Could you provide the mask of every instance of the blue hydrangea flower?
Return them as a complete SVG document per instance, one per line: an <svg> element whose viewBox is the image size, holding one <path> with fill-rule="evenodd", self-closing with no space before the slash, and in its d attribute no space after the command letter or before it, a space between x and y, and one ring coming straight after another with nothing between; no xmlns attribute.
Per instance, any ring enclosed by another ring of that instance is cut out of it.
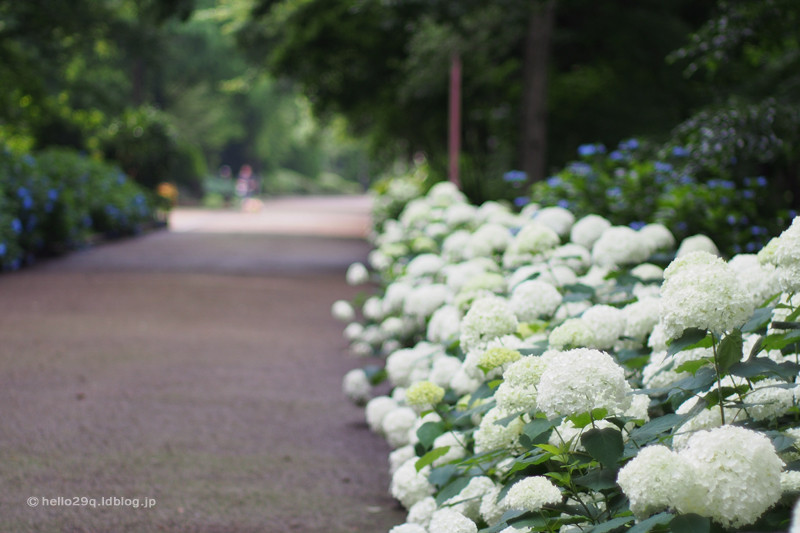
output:
<svg viewBox="0 0 800 533"><path fill-rule="evenodd" d="M507 171L503 176L503 180L507 182L518 182L525 181L527 177L526 172L517 170Z"/></svg>
<svg viewBox="0 0 800 533"><path fill-rule="evenodd" d="M520 197L516 197L514 200L514 205L518 207L521 207L526 205L530 202L530 198L522 196Z"/></svg>
<svg viewBox="0 0 800 533"><path fill-rule="evenodd" d="M690 153L686 148L678 146L674 147L673 146L672 154L673 156L678 157L686 157L690 155Z"/></svg>

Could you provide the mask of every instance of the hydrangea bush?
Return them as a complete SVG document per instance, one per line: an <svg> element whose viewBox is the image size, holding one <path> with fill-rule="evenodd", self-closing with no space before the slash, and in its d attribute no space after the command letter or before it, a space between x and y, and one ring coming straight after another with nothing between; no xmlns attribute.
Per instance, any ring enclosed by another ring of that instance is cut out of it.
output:
<svg viewBox="0 0 800 533"><path fill-rule="evenodd" d="M562 207L526 206L519 214L496 201L472 206L451 183L440 183L418 198L409 201L396 219L387 219L373 236L369 265L354 264L346 277L351 284L379 281L380 290L359 302L336 301L333 314L348 324L344 331L355 354L385 356L385 368L354 369L344 378L344 393L364 406L368 426L389 442L390 493L408 510L407 521L391 533L558 531L562 532L787 530L800 492L800 415L797 379L800 368L800 217L756 253L724 259L711 239L698 235L679 240L665 225L620 226L595 213L578 217ZM387 379L390 392L378 395L372 385Z"/></svg>
<svg viewBox="0 0 800 533"><path fill-rule="evenodd" d="M761 248L772 235L784 228L795 215L787 208L791 203L781 191L775 190L763 175L734 179L718 168L710 169L696 148L692 153L680 147L655 148L631 139L622 142L610 153L602 144L590 144L579 147L579 158L548 179L533 185L531 195L532 201L547 205L562 205L579 217L591 214L600 215L617 225L631 225L636 229L648 222L664 224L680 239L701 232L711 237L719 248L727 254L752 253Z"/></svg>
<svg viewBox="0 0 800 533"><path fill-rule="evenodd" d="M67 150L52 149L33 156L29 154L19 156L4 148L0 153L0 270L15 270L39 256L59 253L85 245L93 236L98 234L112 237L137 233L145 226L156 222L157 214L154 201L149 194L114 167Z"/></svg>

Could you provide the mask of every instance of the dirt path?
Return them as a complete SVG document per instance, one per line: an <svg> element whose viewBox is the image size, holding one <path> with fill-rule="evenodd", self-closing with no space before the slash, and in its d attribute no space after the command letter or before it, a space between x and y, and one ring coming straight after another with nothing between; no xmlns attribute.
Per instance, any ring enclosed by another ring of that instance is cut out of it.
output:
<svg viewBox="0 0 800 533"><path fill-rule="evenodd" d="M369 252L363 236L367 203L308 200L282 204L293 217L321 221L328 237L284 234L274 214L237 214L246 230L236 230L235 215L178 211L172 231L161 231L137 239L107 244L0 278L0 531L85 532L383 532L403 520L403 514L388 494L387 447L365 427L362 411L343 398L340 386L344 372L364 362L344 355L343 327L329 316L331 302L357 293L344 283L344 268ZM225 234L211 219L226 216ZM252 229L258 217L261 230Z"/></svg>

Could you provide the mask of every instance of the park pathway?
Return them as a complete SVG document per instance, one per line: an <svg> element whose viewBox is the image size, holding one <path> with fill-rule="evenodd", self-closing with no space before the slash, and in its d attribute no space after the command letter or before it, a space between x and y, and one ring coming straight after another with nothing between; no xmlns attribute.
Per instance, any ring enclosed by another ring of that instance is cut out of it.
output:
<svg viewBox="0 0 800 533"><path fill-rule="evenodd" d="M333 300L354 297L359 290L345 285L344 272L350 262L366 258L369 201L363 197L272 200L258 214L179 209L172 215L170 228L127 240L107 243L0 278L0 531L24 532L381 533L403 520L403 514L388 494L387 445L366 428L362 410L348 402L340 392L343 373L365 362L346 354L341 325L329 315Z"/></svg>

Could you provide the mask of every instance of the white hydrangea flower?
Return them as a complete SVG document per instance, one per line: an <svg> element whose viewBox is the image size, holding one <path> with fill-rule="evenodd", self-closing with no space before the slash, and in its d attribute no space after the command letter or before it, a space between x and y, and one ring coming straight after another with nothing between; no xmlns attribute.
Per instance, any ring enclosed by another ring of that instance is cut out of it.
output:
<svg viewBox="0 0 800 533"><path fill-rule="evenodd" d="M429 530L439 533L477 533L478 529L476 523L455 510L448 508L443 508L434 512L431 518Z"/></svg>
<svg viewBox="0 0 800 533"><path fill-rule="evenodd" d="M434 311L428 323L426 338L432 342L440 343L444 345L449 345L459 339L460 331L461 312L458 308L452 305L444 305Z"/></svg>
<svg viewBox="0 0 800 533"><path fill-rule="evenodd" d="M479 257L453 264L448 264L443 268L443 272L446 285L454 292L458 292L473 278L488 272L498 272L499 267L493 260L486 257Z"/></svg>
<svg viewBox="0 0 800 533"><path fill-rule="evenodd" d="M797 402L796 396L798 392L797 386L777 379L765 379L754 384L754 389L745 396L745 407L750 417L754 420L773 420L787 413Z"/></svg>
<svg viewBox="0 0 800 533"><path fill-rule="evenodd" d="M432 205L441 206L448 206L456 204L461 204L467 201L467 199L463 192L452 182L448 181L440 181L432 186L425 197L430 201Z"/></svg>
<svg viewBox="0 0 800 533"><path fill-rule="evenodd" d="M387 286L382 300L383 314L388 315L395 313L399 313L403 310L403 305L407 295L412 291L414 287L411 283L402 281L395 281Z"/></svg>
<svg viewBox="0 0 800 533"><path fill-rule="evenodd" d="M559 206L550 206L538 210L534 215L534 220L539 223L549 227L557 234L565 237L570 234L570 230L575 222L575 216L568 210Z"/></svg>
<svg viewBox="0 0 800 533"><path fill-rule="evenodd" d="M513 238L507 247L503 257L503 265L507 268L514 268L533 261L534 257L538 254L542 254L553 249L561 243L558 234L549 227L536 221L532 221L525 224Z"/></svg>
<svg viewBox="0 0 800 533"><path fill-rule="evenodd" d="M777 273L780 284L783 290L790 293L800 291L800 217L795 217L790 226L778 237L778 241L774 251L774 262L777 267Z"/></svg>
<svg viewBox="0 0 800 533"><path fill-rule="evenodd" d="M738 276L744 287L746 293L751 296L753 308L759 307L770 298L781 291L776 269L773 265L762 265L759 261L757 256L753 254L739 254L730 259L728 263L733 270Z"/></svg>
<svg viewBox="0 0 800 533"><path fill-rule="evenodd" d="M793 508L791 521L790 528L788 533L800 533L800 499L798 499L795 504Z"/></svg>
<svg viewBox="0 0 800 533"><path fill-rule="evenodd" d="M365 284L369 281L369 273L365 265L360 262L353 262L348 268L346 272L346 281L349 285L354 286Z"/></svg>
<svg viewBox="0 0 800 533"><path fill-rule="evenodd" d="M611 222L603 217L593 214L585 216L577 221L572 227L570 233L570 240L575 243L591 251L594 244L600 237L604 231L612 226Z"/></svg>
<svg viewBox="0 0 800 533"><path fill-rule="evenodd" d="M361 323L357 322L352 322L347 325L343 331L343 336L349 341L354 341L362 335L364 331L364 327Z"/></svg>
<svg viewBox="0 0 800 533"><path fill-rule="evenodd" d="M685 501L703 497L700 486L694 482L690 464L673 451L662 445L652 445L644 448L627 464L618 473L617 482L629 499L631 510L637 518L641 520L655 513L666 509L683 507Z"/></svg>
<svg viewBox="0 0 800 533"><path fill-rule="evenodd" d="M357 368L351 370L345 374L342 384L342 388L345 395L356 404L365 404L370 398L372 386L366 373L363 368Z"/></svg>
<svg viewBox="0 0 800 533"><path fill-rule="evenodd" d="M392 260L389 256L379 249L373 249L368 255L368 262L371 267L378 272L386 272L390 268L392 264Z"/></svg>
<svg viewBox="0 0 800 533"><path fill-rule="evenodd" d="M657 251L663 251L673 249L676 243L676 241L672 233L663 224L647 224L638 231L649 249L651 254Z"/></svg>
<svg viewBox="0 0 800 533"><path fill-rule="evenodd" d="M704 490L703 498L688 502L691 507L677 510L684 512L693 512L710 517L724 527L739 527L752 524L770 507L778 501L781 496L780 474L783 464L769 439L762 434L742 427L726 425L712 430L695 433L689 440L687 447L679 453L690 465L694 471L694 479ZM747 498L742 498L742 487L747 487Z"/></svg>
<svg viewBox="0 0 800 533"><path fill-rule="evenodd" d="M612 226L604 231L600 237L594 244L592 248L592 258L594 263L602 267L614 268L624 265L641 263L649 257L650 250L640 233L626 226Z"/></svg>
<svg viewBox="0 0 800 533"><path fill-rule="evenodd" d="M451 230L462 227L471 225L475 219L477 208L467 203L457 203L447 208L444 217L444 222Z"/></svg>
<svg viewBox="0 0 800 533"><path fill-rule="evenodd" d="M465 437L452 431L444 433L436 438L433 443L433 449L449 446L449 450L442 456L438 458L432 463L434 467L440 466L456 460L461 459L466 456L467 451L464 445Z"/></svg>
<svg viewBox="0 0 800 533"><path fill-rule="evenodd" d="M626 322L624 332L624 336L637 340L643 343L651 333L659 322L661 309L661 303L659 298L646 298L629 304L623 308Z"/></svg>
<svg viewBox="0 0 800 533"><path fill-rule="evenodd" d="M631 270L631 274L645 282L656 281L660 282L663 280L664 270L660 267L651 263L643 263L638 265Z"/></svg>
<svg viewBox="0 0 800 533"><path fill-rule="evenodd" d="M504 499L504 504L510 509L529 511L537 511L548 505L554 505L562 502L562 496L560 490L547 478L543 476L529 476L513 484Z"/></svg>
<svg viewBox="0 0 800 533"><path fill-rule="evenodd" d="M365 417L369 427L373 432L380 433L382 430L382 424L386 414L398 407L397 401L387 396L377 396L368 401L365 407Z"/></svg>
<svg viewBox="0 0 800 533"><path fill-rule="evenodd" d="M406 348L395 351L387 357L385 367L389 379L394 385L402 387L408 387L414 382L426 379L429 374L432 361L432 351L425 350L420 347L415 346L414 348Z"/></svg>
<svg viewBox="0 0 800 533"><path fill-rule="evenodd" d="M744 324L752 314L753 310L752 300L745 291L736 274L724 260L715 258L706 252L694 252L687 255L684 260L678 259L675 267L671 264L665 271L665 281L662 287L661 308L661 321L664 326L666 334L671 338L677 338L688 328L707 329L718 334L729 331Z"/></svg>
<svg viewBox="0 0 800 533"><path fill-rule="evenodd" d="M388 533L428 533L426 529L419 524L409 523L405 523L393 527Z"/></svg>
<svg viewBox="0 0 800 533"><path fill-rule="evenodd" d="M391 476L396 472L398 468L411 459L417 460L416 452L413 444L408 444L392 450L389 454L389 472Z"/></svg>
<svg viewBox="0 0 800 533"><path fill-rule="evenodd" d="M622 414L630 407L632 390L625 378L625 371L608 354L597 350L580 348L554 354L550 360L540 380L538 390L538 407L550 418L558 416L578 414L591 411L597 408L606 408L610 414Z"/></svg>
<svg viewBox="0 0 800 533"><path fill-rule="evenodd" d="M408 511L407 522L419 525L425 528L429 526L432 515L438 508L435 498L429 496L414 504ZM427 533L427 529L424 531Z"/></svg>
<svg viewBox="0 0 800 533"><path fill-rule="evenodd" d="M464 230L457 230L449 235L443 240L441 253L443 259L451 263L456 263L456 262L468 259L467 254L468 245L471 240L472 236L471 232Z"/></svg>
<svg viewBox="0 0 800 533"><path fill-rule="evenodd" d="M332 304L331 311L333 317L339 321L347 323L352 322L355 318L355 311L351 303L345 300L337 300Z"/></svg>
<svg viewBox="0 0 800 533"><path fill-rule="evenodd" d="M781 489L783 493L796 493L800 492L800 471L785 471L781 473Z"/></svg>
<svg viewBox="0 0 800 533"><path fill-rule="evenodd" d="M536 279L549 283L557 287L561 287L577 283L578 277L575 273L568 265L558 264L549 265L541 264L536 266L539 275Z"/></svg>
<svg viewBox="0 0 800 533"><path fill-rule="evenodd" d="M584 311L580 318L585 323L589 326L592 331L595 341L593 347L604 350L611 349L619 338L624 333L626 325L626 315L622 310L608 305L598 304Z"/></svg>
<svg viewBox="0 0 800 533"><path fill-rule="evenodd" d="M415 465L417 459L411 459L398 468L392 477L390 488L391 495L398 500L406 509L410 509L413 505L434 493L434 486L429 483L428 478L430 471L430 467L426 466L417 472Z"/></svg>
<svg viewBox="0 0 800 533"><path fill-rule="evenodd" d="M498 522L506 510L499 498L500 493L503 487L496 483L493 488L487 491L481 499L480 507L479 511L482 518L487 524L494 524Z"/></svg>
<svg viewBox="0 0 800 533"><path fill-rule="evenodd" d="M549 257L549 263L552 265L562 265L567 267L574 272L579 273L585 272L591 265L591 253L585 248L577 244L569 243L556 248L552 251Z"/></svg>
<svg viewBox="0 0 800 533"><path fill-rule="evenodd" d="M509 413L528 411L536 408L537 390L538 384L550 358L556 351L549 351L539 356L527 356L511 364L503 373L503 381L495 392L497 407Z"/></svg>
<svg viewBox="0 0 800 533"><path fill-rule="evenodd" d="M468 484L455 496L447 500L445 504L466 517L476 522L480 520L480 513L481 499L483 495L492 490L495 484L488 476L475 476L470 479Z"/></svg>
<svg viewBox="0 0 800 533"><path fill-rule="evenodd" d="M576 318L592 305L589 301L583 300L581 301L574 301L562 302L553 317L553 323L557 323L562 322L570 318Z"/></svg>
<svg viewBox="0 0 800 533"><path fill-rule="evenodd" d="M517 319L506 300L498 297L486 297L474 301L461 323L461 332L460 341L461 349L466 353L472 350L485 348L489 341L500 336L516 332L518 325Z"/></svg>
<svg viewBox="0 0 800 533"><path fill-rule="evenodd" d="M474 434L475 446L475 453L500 449L516 450L519 444L519 437L522 431L524 424L521 417L516 418L505 425L496 423L497 421L514 414L495 407L485 414Z"/></svg>
<svg viewBox="0 0 800 533"><path fill-rule="evenodd" d="M509 299L509 305L520 322L533 322L541 318L550 318L562 302L563 298L560 292L551 284L538 280L529 280L521 283L514 288Z"/></svg>
<svg viewBox="0 0 800 533"><path fill-rule="evenodd" d="M441 271L445 264L443 259L439 255L431 253L425 253L417 256L409 262L406 268L406 276L410 278L417 278L434 277Z"/></svg>
<svg viewBox="0 0 800 533"><path fill-rule="evenodd" d="M432 365L428 379L432 382L444 388L448 388L453 379L462 366L462 362L459 358L452 356L446 356L435 359Z"/></svg>
<svg viewBox="0 0 800 533"><path fill-rule="evenodd" d="M471 377L465 370L462 363L456 373L453 377L449 385L458 395L472 394L483 382L483 380Z"/></svg>
<svg viewBox="0 0 800 533"><path fill-rule="evenodd" d="M418 419L417 413L412 408L408 407L400 406L388 412L382 420L381 429L389 445L393 448L397 448L409 444L410 440L409 436L409 432L414 426Z"/></svg>
<svg viewBox="0 0 800 533"><path fill-rule="evenodd" d="M594 333L592 326L581 318L569 318L552 330L548 338L549 345L553 348L558 349L578 348L580 347L597 348L598 341Z"/></svg>
<svg viewBox="0 0 800 533"><path fill-rule="evenodd" d="M471 236L467 246L466 257L490 257L496 253L500 254L504 252L512 240L512 235L508 227L495 223L486 223L478 228Z"/></svg>
<svg viewBox="0 0 800 533"><path fill-rule="evenodd" d="M700 234L685 238L681 243L676 253L676 257L680 258L690 253L698 251L702 251L719 256L719 250L713 241L705 235Z"/></svg>
<svg viewBox="0 0 800 533"><path fill-rule="evenodd" d="M432 284L413 288L405 298L403 309L403 313L412 317L423 320L429 317L450 299L451 293L447 286L443 284Z"/></svg>

